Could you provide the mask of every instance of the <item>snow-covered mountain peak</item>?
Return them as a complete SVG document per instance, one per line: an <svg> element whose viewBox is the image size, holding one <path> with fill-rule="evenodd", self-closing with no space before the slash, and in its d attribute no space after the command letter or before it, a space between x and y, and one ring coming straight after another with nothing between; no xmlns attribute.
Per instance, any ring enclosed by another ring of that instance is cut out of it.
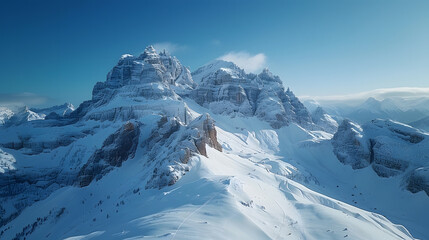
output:
<svg viewBox="0 0 429 240"><path fill-rule="evenodd" d="M118 119L126 120L130 118L134 119L150 109L154 111L160 111L175 117L180 110L182 118L185 107L183 101L179 101L179 95L185 95L195 87L190 71L180 63L178 59L166 53L158 54L152 46L148 46L142 54L137 57L127 54L122 56L118 63L108 74L105 82L98 82L94 87L92 100L86 102L81 105L74 116L80 118L85 117L87 119ZM163 100L156 103L158 104L151 104L155 100ZM162 101L170 107L163 107ZM166 102L171 100L171 104Z"/></svg>
<svg viewBox="0 0 429 240"><path fill-rule="evenodd" d="M216 60L200 68L191 74L198 85L191 95L194 100L201 105L210 109L215 113L224 114L234 116L256 116L266 121L274 127L277 128L288 125L292 122L308 127L313 124L309 113L305 107L291 91L285 91L283 84L279 77L272 74L268 69L264 69L259 75L248 74L242 69L233 63L220 60Z"/></svg>
<svg viewBox="0 0 429 240"><path fill-rule="evenodd" d="M28 106L23 106L25 107L22 107L11 117L9 119L6 123L9 125L17 125L31 121L38 120L43 120L45 116L46 115L40 115L37 113L31 110Z"/></svg>
<svg viewBox="0 0 429 240"><path fill-rule="evenodd" d="M156 52L155 48L151 45L150 45L146 47L144 51L145 54L156 54Z"/></svg>
<svg viewBox="0 0 429 240"><path fill-rule="evenodd" d="M338 127L338 123L321 107L319 105L311 114L311 116L314 123L319 126L325 131L332 134L336 132Z"/></svg>
<svg viewBox="0 0 429 240"><path fill-rule="evenodd" d="M129 58L134 58L134 56L130 54L123 54L120 58L120 60L131 59Z"/></svg>
<svg viewBox="0 0 429 240"><path fill-rule="evenodd" d="M258 73L258 77L264 80L268 80L275 81L281 83L281 82L280 78L272 73L268 68L264 68L262 72L259 75ZM286 89L289 90L289 89L290 88Z"/></svg>
<svg viewBox="0 0 429 240"><path fill-rule="evenodd" d="M160 56L156 51L154 47L150 45L151 46L146 47L144 51L138 58L139 60L143 60L148 63L153 64L160 64Z"/></svg>
<svg viewBox="0 0 429 240"><path fill-rule="evenodd" d="M429 167L427 163L428 135L403 124L387 120L377 120L360 125L348 120L343 121L340 126L320 107L311 114L289 88L285 89L280 78L265 69L259 74L249 74L233 63L217 60L198 69L193 74L174 57L163 51L159 54L151 45L138 57L127 54L122 56L109 73L106 81L95 84L92 99L83 103L75 110L60 117L19 125L1 126L0 134L0 238L99 239L139 238L158 239L289 239L413 239L408 230L371 211L391 215L396 223L405 224L427 235L424 224L427 214L419 209L427 205L427 195L409 196L425 190L429 195ZM33 113L37 116L59 109L74 109L70 103L46 109L25 109L17 114L29 121ZM406 200L395 206L384 203L395 197ZM374 186L383 191L374 191Z"/></svg>
<svg viewBox="0 0 429 240"><path fill-rule="evenodd" d="M200 83L206 78L221 69L230 69L226 71L244 74L244 70L240 68L235 64L232 62L217 59L212 61L197 69L196 71L192 72L192 76L194 81L199 84Z"/></svg>
<svg viewBox="0 0 429 240"><path fill-rule="evenodd" d="M46 108L32 108L31 110L36 113L40 116L44 118L49 115L49 114L54 113L61 117L67 116L68 115L74 111L75 109L74 105L70 103L63 103L65 104L50 107Z"/></svg>
<svg viewBox="0 0 429 240"><path fill-rule="evenodd" d="M378 100L372 97L369 97L364 103L359 106L360 109L375 112L393 112L400 111L400 110L396 105L392 99L387 98L382 100Z"/></svg>
<svg viewBox="0 0 429 240"><path fill-rule="evenodd" d="M3 125L8 119L12 117L14 113L13 112L12 110L6 107L0 107L0 125Z"/></svg>

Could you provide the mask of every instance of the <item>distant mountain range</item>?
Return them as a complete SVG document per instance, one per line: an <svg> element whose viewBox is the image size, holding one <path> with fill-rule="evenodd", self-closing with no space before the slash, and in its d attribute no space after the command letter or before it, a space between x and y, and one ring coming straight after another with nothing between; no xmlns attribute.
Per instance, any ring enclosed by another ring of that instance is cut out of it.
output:
<svg viewBox="0 0 429 240"><path fill-rule="evenodd" d="M323 105L320 104L315 101L308 100L303 103L310 109L320 106L328 113L337 119L348 118L359 123L364 123L377 118L390 119L406 123L414 122L429 116L429 98L408 99L396 98L388 98L380 100L370 97L367 100L360 104L351 106L339 103Z"/></svg>

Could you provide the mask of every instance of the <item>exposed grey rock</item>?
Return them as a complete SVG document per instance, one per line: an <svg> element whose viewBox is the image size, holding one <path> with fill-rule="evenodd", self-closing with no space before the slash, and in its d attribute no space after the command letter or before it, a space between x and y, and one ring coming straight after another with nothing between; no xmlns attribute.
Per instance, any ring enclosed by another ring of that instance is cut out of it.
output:
<svg viewBox="0 0 429 240"><path fill-rule="evenodd" d="M120 167L124 161L130 158L133 158L137 147L140 133L139 123L128 122L105 140L101 149L98 149L91 157L88 161L82 168L79 173L78 178L79 185L82 187L89 185L93 179L99 180L101 177L113 169L113 167Z"/></svg>
<svg viewBox="0 0 429 240"><path fill-rule="evenodd" d="M319 106L311 113L312 121L324 131L334 134L337 130L338 128L338 124L330 115L325 112L323 108Z"/></svg>
<svg viewBox="0 0 429 240"><path fill-rule="evenodd" d="M428 196L429 196L429 167L425 166L427 167L421 167L416 169L412 171L407 181L407 188L410 192L415 193L422 191L425 191Z"/></svg>
<svg viewBox="0 0 429 240"><path fill-rule="evenodd" d="M425 143L419 144L427 140L427 136L417 130L406 125L389 120L385 120L377 119L360 126L348 120L343 121L332 139L333 150L339 160L345 164L351 165L355 169L363 168L370 165L377 174L382 177L389 177L401 174L407 171L412 167L419 167L424 164L429 160L425 154L414 154L420 152L425 151Z"/></svg>
<svg viewBox="0 0 429 240"><path fill-rule="evenodd" d="M204 114L191 123L188 127L197 129L199 138L197 138L195 142L198 150L200 154L206 156L207 158L206 144L215 149L222 152L222 147L218 141L217 140L217 134L214 121L210 116L209 114Z"/></svg>
<svg viewBox="0 0 429 240"><path fill-rule="evenodd" d="M348 165L351 165L353 169L358 169L363 168L369 166L371 160L371 155L370 150L367 143L363 137L363 129L358 125L354 123L349 120L344 120L339 126L337 131L333 137L332 140L333 149L334 153L341 162Z"/></svg>
<svg viewBox="0 0 429 240"><path fill-rule="evenodd" d="M181 65L179 61L164 51L159 55L152 46L148 46L141 55L137 57L127 54L122 56L118 63L109 73L105 82L99 82L94 86L92 100L82 103L69 117L78 119L104 121L121 121L140 118L142 116L159 111L161 115L166 114L170 116L183 116L185 105L178 94L187 95L190 90L195 87L189 69ZM162 104L163 101L154 102L153 100L172 100L169 104L173 103L177 107L167 106Z"/></svg>
<svg viewBox="0 0 429 240"><path fill-rule="evenodd" d="M261 73L257 75L253 74L247 74L241 69L234 64L218 60L203 67L192 73L197 79L198 85L191 95L194 100L199 104L210 109L217 114L226 114L232 116L256 116L261 119L268 122L274 128L278 128L289 125L292 121L302 126L309 127L313 125L310 115L306 108L290 90L285 91L281 80L266 69Z"/></svg>
<svg viewBox="0 0 429 240"><path fill-rule="evenodd" d="M151 136L143 144L148 152L148 161L147 166L154 169L152 174L147 183L146 188L161 188L175 183L190 169L189 160L198 153L207 157L206 144L214 148L219 151L222 151L222 147L217 141L216 131L213 119L207 113L196 119L186 126L175 118L162 117L158 123L158 128L152 132Z"/></svg>

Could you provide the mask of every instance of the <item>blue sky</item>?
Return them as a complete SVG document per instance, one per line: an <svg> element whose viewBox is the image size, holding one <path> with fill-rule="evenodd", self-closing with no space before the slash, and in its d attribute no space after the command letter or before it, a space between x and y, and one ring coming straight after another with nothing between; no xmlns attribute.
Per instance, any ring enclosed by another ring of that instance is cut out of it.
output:
<svg viewBox="0 0 429 240"><path fill-rule="evenodd" d="M0 12L0 99L12 99L19 102L19 96L26 96L26 104L31 104L31 96L47 105L71 102L76 105L91 97L92 86L98 81L104 81L107 73L124 53L138 54L143 51L146 45L167 46L180 61L192 70L212 60L223 56L245 63L253 64L251 70L255 71L266 66L298 95L316 96L341 95L382 88L405 87L429 87L429 1L400 1L396 0L364 1L345 0L331 1L207 1L79 1L19 1L2 1Z"/></svg>

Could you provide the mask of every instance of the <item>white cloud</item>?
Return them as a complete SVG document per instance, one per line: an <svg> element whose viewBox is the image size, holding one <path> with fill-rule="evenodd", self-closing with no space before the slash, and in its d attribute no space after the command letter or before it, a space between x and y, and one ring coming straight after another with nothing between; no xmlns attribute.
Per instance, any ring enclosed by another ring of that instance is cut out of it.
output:
<svg viewBox="0 0 429 240"><path fill-rule="evenodd" d="M172 54L179 51L186 49L186 47L185 46L170 42L161 42L157 43L154 43L153 46L158 53L163 51L164 50Z"/></svg>
<svg viewBox="0 0 429 240"><path fill-rule="evenodd" d="M341 102L349 102L351 103L363 101L371 97L372 97L378 100L383 100L387 98L395 98L412 99L426 97L424 98L429 98L429 88L407 87L402 87L398 88L391 88L377 89L369 91L361 92L350 94L341 95L319 96L300 96L300 99L305 100L311 100L309 99L315 100L321 103L331 103L343 101Z"/></svg>
<svg viewBox="0 0 429 240"><path fill-rule="evenodd" d="M261 53L254 55L252 55L246 52L240 51L242 52L230 52L218 58L218 59L226 61L230 61L234 63L245 70L247 72L251 72L256 73L266 66L266 58L265 54Z"/></svg>

